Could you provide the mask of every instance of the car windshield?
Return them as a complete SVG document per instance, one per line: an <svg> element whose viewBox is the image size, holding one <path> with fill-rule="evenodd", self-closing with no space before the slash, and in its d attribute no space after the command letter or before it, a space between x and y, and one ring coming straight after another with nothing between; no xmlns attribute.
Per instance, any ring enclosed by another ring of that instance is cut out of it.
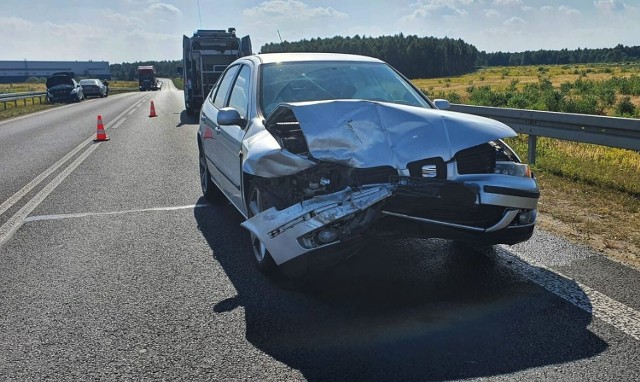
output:
<svg viewBox="0 0 640 382"><path fill-rule="evenodd" d="M390 67L383 63L367 62L287 62L262 65L261 77L261 94L260 105L264 115L269 115L281 102L293 102L340 99L359 99L397 103L421 107L431 107L415 90L410 84Z"/></svg>
<svg viewBox="0 0 640 382"><path fill-rule="evenodd" d="M83 85L97 85L97 80L87 79L83 79L85 80L80 80L80 84Z"/></svg>

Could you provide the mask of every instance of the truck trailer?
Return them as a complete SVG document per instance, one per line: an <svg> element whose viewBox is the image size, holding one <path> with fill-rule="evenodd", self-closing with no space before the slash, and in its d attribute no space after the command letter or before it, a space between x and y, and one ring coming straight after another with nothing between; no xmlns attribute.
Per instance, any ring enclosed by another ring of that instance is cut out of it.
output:
<svg viewBox="0 0 640 382"><path fill-rule="evenodd" d="M183 36L183 66L177 68L178 74L182 75L184 83L184 90L185 108L188 114L199 111L205 98L229 64L238 58L252 54L251 42L249 36L238 38L234 27L227 30L197 30L192 37Z"/></svg>
<svg viewBox="0 0 640 382"><path fill-rule="evenodd" d="M139 89L140 91L157 90L159 89L159 81L156 76L156 70L154 66L138 66L138 71Z"/></svg>

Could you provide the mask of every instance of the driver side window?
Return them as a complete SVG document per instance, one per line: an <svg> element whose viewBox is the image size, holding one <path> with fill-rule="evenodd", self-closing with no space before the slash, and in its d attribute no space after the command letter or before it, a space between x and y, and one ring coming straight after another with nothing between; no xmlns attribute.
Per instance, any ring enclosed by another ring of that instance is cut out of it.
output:
<svg viewBox="0 0 640 382"><path fill-rule="evenodd" d="M220 82L213 101L214 106L219 109L224 107L227 97L227 95L240 66L236 65L227 69L227 71L222 75L224 76Z"/></svg>

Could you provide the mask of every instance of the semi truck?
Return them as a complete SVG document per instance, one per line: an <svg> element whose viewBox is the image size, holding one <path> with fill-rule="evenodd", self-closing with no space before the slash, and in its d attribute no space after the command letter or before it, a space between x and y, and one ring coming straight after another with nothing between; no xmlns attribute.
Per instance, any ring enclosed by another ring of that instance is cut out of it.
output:
<svg viewBox="0 0 640 382"><path fill-rule="evenodd" d="M157 90L159 89L159 81L156 76L156 70L154 66L138 66L138 73L139 89L140 91Z"/></svg>
<svg viewBox="0 0 640 382"><path fill-rule="evenodd" d="M225 30L197 30L192 37L183 36L183 66L177 68L178 74L183 76L185 108L188 115L199 111L205 98L229 64L238 58L253 54L249 35L239 38L237 37L235 28L229 28Z"/></svg>

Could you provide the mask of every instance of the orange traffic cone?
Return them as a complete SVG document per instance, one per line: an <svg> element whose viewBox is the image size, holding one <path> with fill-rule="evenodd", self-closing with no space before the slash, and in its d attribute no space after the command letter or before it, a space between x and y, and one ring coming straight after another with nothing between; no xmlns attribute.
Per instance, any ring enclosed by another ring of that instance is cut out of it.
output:
<svg viewBox="0 0 640 382"><path fill-rule="evenodd" d="M106 141L110 140L110 138L106 135L101 115L97 115L97 132L96 137L93 142Z"/></svg>
<svg viewBox="0 0 640 382"><path fill-rule="evenodd" d="M155 109L153 100L151 100L150 108L150 112L149 117L157 117L157 115Z"/></svg>

